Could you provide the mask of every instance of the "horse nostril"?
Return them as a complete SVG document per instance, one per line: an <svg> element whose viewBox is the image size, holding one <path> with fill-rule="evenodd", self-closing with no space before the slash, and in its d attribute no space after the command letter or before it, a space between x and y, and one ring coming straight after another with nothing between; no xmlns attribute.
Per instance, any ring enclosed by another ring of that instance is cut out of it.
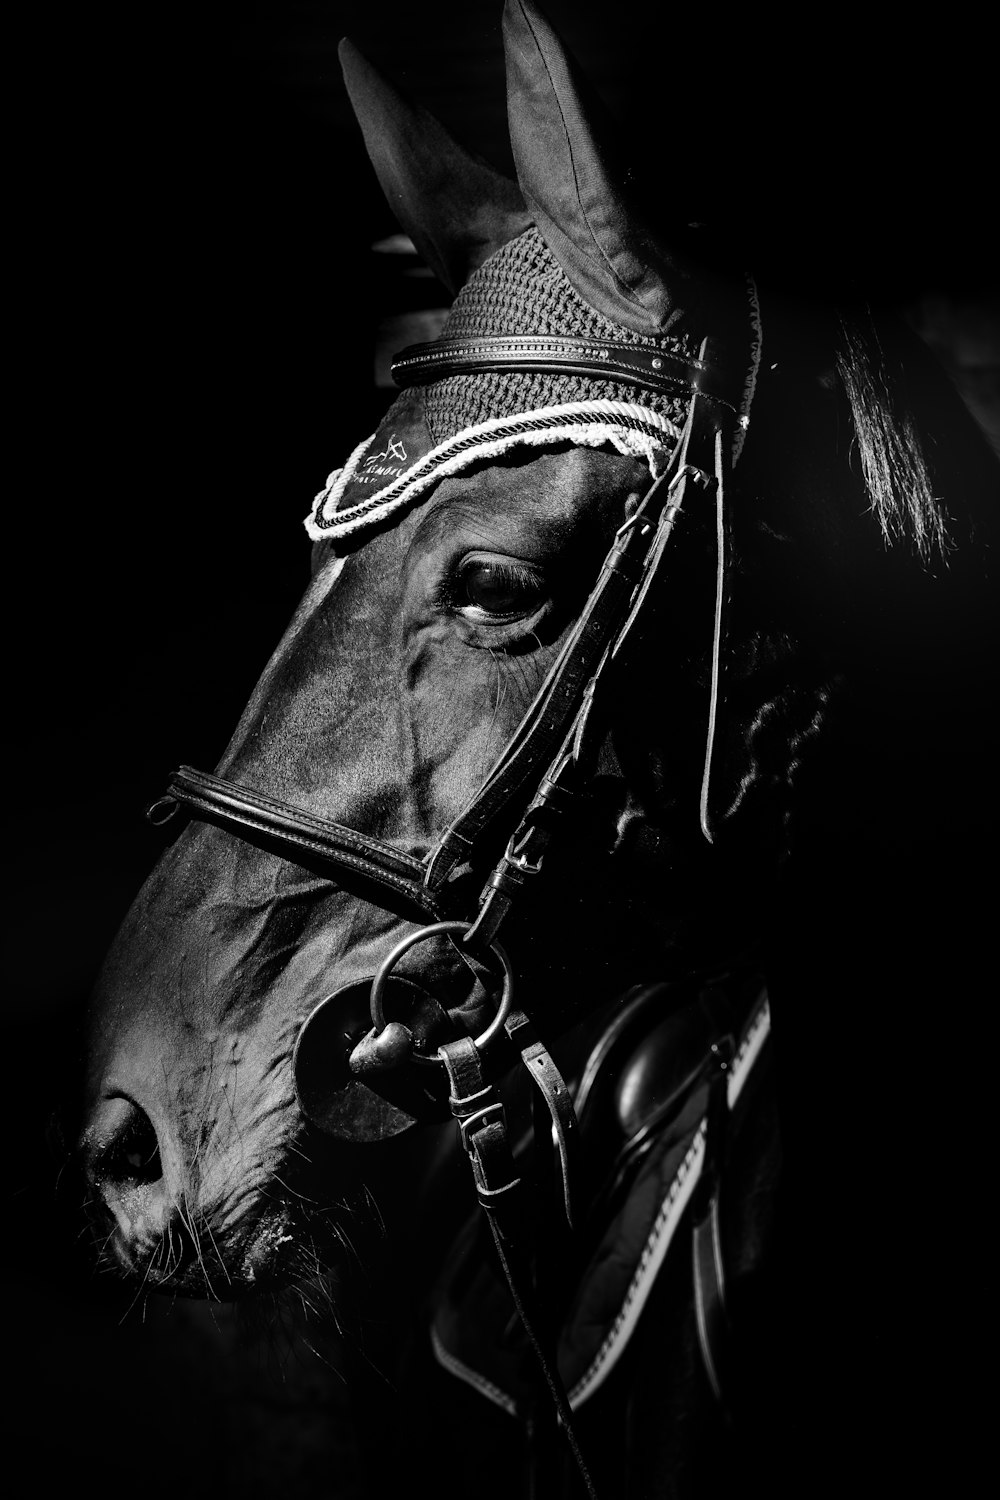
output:
<svg viewBox="0 0 1000 1500"><path fill-rule="evenodd" d="M83 1141L84 1157L92 1192L87 1212L99 1240L101 1259L133 1276L140 1275L151 1288L179 1272L181 1250L170 1227L177 1213L165 1175L159 1140L151 1118L139 1104L123 1094L102 1098L91 1118Z"/></svg>
<svg viewBox="0 0 1000 1500"><path fill-rule="evenodd" d="M158 1181L163 1174L157 1135L151 1120L136 1102L122 1096L116 1096L102 1101L88 1131L89 1143L88 1155L90 1175L95 1184L122 1187L148 1184Z"/></svg>

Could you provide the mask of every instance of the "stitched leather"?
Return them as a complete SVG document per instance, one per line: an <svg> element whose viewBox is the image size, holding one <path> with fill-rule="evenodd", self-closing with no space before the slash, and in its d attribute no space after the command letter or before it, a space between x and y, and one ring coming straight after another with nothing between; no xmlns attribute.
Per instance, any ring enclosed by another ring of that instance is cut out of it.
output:
<svg viewBox="0 0 1000 1500"><path fill-rule="evenodd" d="M437 844L427 868L426 883L429 890L440 891L452 871L467 860L490 826L557 750L569 731L576 737L574 722L583 709L588 711L587 686L606 664L605 653L613 642L617 650L637 615L630 603L637 587L644 598L643 567L650 552L659 560L682 497L686 475L673 464L649 488L636 515L619 531L585 607L540 690L490 776ZM691 428L700 402L692 397Z"/></svg>
<svg viewBox="0 0 1000 1500"><path fill-rule="evenodd" d="M566 1392L557 1370L555 1353L535 1301L521 1192L521 1182L510 1148L503 1106L495 1086L485 1083L476 1046L468 1037L441 1045L440 1054L451 1082L450 1107L460 1126L462 1139L471 1164L479 1202L486 1213L498 1259L517 1313L537 1359L538 1367L554 1403L588 1497L597 1500L596 1491L579 1444Z"/></svg>
<svg viewBox="0 0 1000 1500"><path fill-rule="evenodd" d="M705 1060L719 1024L738 1030L741 1055L758 1026L767 995L754 969L717 974L713 984L731 1004L725 1015L699 984L654 984L622 996L592 1052L577 1091L582 1137L576 1232L568 1249L564 1248L545 1303L559 1328L560 1370L575 1405L583 1376L592 1375L616 1322L622 1321L629 1292L671 1183L683 1176L685 1155L704 1123L710 1091ZM529 1398L516 1334L507 1327L510 1311L502 1286L482 1256L482 1240L472 1219L453 1250L439 1288L435 1322L436 1337L456 1363L453 1372L479 1372L481 1385L499 1388L520 1411ZM730 1340L728 1322L714 1323L714 1250L710 1218L703 1239L702 1295L716 1333L710 1347L725 1395ZM762 1053L732 1110L731 1130L734 1143L756 1110L770 1108L770 1084ZM670 1262L693 1251L682 1237L702 1205L696 1188L667 1250ZM712 1175L712 1135L722 1151L726 1137L708 1125L702 1171ZM630 1331L614 1335L614 1360L629 1346ZM719 1308L724 1311L724 1279L718 1278Z"/></svg>
<svg viewBox="0 0 1000 1500"><path fill-rule="evenodd" d="M198 815L240 833L255 834L294 853L303 852L334 868L348 869L382 889L397 911L401 900L407 909L437 921L444 914L443 889L454 872L467 861L485 832L551 754L579 706L586 684L597 668L638 581L643 550L648 541L638 523L617 536L588 603L542 687L489 778L424 863L365 834L224 779L182 765L171 777L166 794L149 813L181 803ZM643 507L650 505L667 476L661 476L647 493Z"/></svg>
<svg viewBox="0 0 1000 1500"><path fill-rule="evenodd" d="M577 1149L578 1123L571 1093L553 1059L538 1036L524 1011L516 1010L509 1015L505 1023L507 1035L520 1052L523 1063L547 1109L549 1126L557 1151L561 1170L563 1211L567 1227L573 1229L573 1206L574 1163Z"/></svg>
<svg viewBox="0 0 1000 1500"><path fill-rule="evenodd" d="M491 824L556 749L589 678L596 669L608 641L633 590L638 577L637 557L642 540L637 526L617 538L583 612L567 640L542 687L488 779L440 840L428 867L426 879L430 890L439 890L455 867L465 860ZM646 494L649 500L659 482Z"/></svg>
<svg viewBox="0 0 1000 1500"><path fill-rule="evenodd" d="M717 369L702 360L689 359L657 347L628 342L555 336L485 336L473 339L443 340L406 347L391 364L391 375L399 387L431 383L453 375L505 371L583 375L622 381L653 391L697 391L709 400L721 400L722 379Z"/></svg>
<svg viewBox="0 0 1000 1500"><path fill-rule="evenodd" d="M683 438L667 471L653 483L629 529L620 531L578 625L542 689L490 778L438 844L428 867L428 885L444 877L464 845L466 858L488 825L536 767L548 744L557 744L558 730L563 729L563 740L481 898L481 913L465 941L469 946L494 940L519 890L541 870L543 853L551 840L560 807L569 805L589 773L601 739L600 719L593 711L600 692L606 691L613 665L635 626L654 580L659 577L668 542L690 484L712 486L713 477L687 460L715 447L720 431L719 422L696 393L692 398ZM628 591L610 580L628 580ZM636 572L636 552L641 559L641 569Z"/></svg>
<svg viewBox="0 0 1000 1500"><path fill-rule="evenodd" d="M172 801L190 809L204 819L245 834L254 834L295 854L305 853L335 870L349 870L394 894L408 908L404 914L439 919L442 914L433 894L424 887L425 865L421 860L372 837L264 794L184 765L171 776L166 795L150 812Z"/></svg>

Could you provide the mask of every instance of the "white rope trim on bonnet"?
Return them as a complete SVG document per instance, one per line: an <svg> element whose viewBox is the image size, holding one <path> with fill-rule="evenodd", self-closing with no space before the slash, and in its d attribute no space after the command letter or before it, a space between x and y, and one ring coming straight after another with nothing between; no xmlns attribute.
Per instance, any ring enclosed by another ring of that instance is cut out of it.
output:
<svg viewBox="0 0 1000 1500"><path fill-rule="evenodd" d="M655 410L635 404L603 400L556 405L508 417L491 419L466 429L438 445L381 490L338 512L336 506L375 437L369 437L353 451L344 467L331 473L303 525L312 541L352 537L383 522L389 516L413 503L422 493L448 475L521 444L540 446L567 441L590 448L610 445L623 454L645 457L654 478L660 473L680 435L676 425Z"/></svg>

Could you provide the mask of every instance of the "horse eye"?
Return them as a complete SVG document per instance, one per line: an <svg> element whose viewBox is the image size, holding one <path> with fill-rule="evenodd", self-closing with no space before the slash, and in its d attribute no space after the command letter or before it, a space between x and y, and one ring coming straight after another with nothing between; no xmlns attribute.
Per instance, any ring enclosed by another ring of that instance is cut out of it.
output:
<svg viewBox="0 0 1000 1500"><path fill-rule="evenodd" d="M507 619L523 615L538 607L544 596L543 586L537 574L525 565L508 558L473 556L463 562L458 576L457 606L480 618L484 616Z"/></svg>

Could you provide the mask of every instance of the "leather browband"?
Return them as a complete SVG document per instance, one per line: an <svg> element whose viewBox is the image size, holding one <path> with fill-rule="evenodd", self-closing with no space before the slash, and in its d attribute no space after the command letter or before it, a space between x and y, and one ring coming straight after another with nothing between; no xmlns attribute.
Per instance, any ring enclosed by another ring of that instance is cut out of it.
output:
<svg viewBox="0 0 1000 1500"><path fill-rule="evenodd" d="M720 372L710 364L656 347L617 341L550 336L484 337L474 339L437 341L409 346L398 355L390 367L394 382L401 387L425 384L454 375L502 371L597 376L638 386L652 391L690 394L696 392L708 399L730 405L723 397Z"/></svg>

